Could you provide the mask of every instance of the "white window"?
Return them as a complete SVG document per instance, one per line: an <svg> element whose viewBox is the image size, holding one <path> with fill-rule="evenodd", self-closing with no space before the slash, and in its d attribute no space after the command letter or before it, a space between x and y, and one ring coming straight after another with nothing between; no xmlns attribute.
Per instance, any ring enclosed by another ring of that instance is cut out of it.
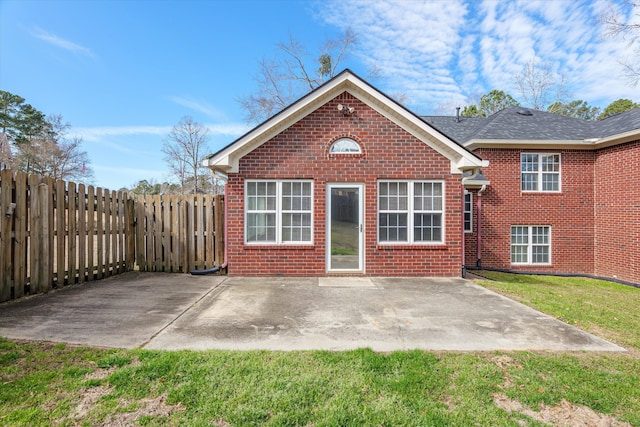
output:
<svg viewBox="0 0 640 427"><path fill-rule="evenodd" d="M551 231L549 226L511 226L511 264L550 264L551 260L550 256L551 250Z"/></svg>
<svg viewBox="0 0 640 427"><path fill-rule="evenodd" d="M289 244L312 243L312 182L304 180L292 180L290 181L247 181L245 185L245 243Z"/></svg>
<svg viewBox="0 0 640 427"><path fill-rule="evenodd" d="M560 154L521 153L521 191L556 192L560 192L560 173L561 159Z"/></svg>
<svg viewBox="0 0 640 427"><path fill-rule="evenodd" d="M335 141L331 146L329 150L329 154L361 154L361 148L359 144L352 139L348 138L342 138Z"/></svg>
<svg viewBox="0 0 640 427"><path fill-rule="evenodd" d="M379 181L378 186L378 242L383 243L444 243L444 183L439 181Z"/></svg>
<svg viewBox="0 0 640 427"><path fill-rule="evenodd" d="M473 200L472 193L465 191L464 196L464 213L463 211L464 219L464 232L473 232L473 213L472 209L473 205Z"/></svg>

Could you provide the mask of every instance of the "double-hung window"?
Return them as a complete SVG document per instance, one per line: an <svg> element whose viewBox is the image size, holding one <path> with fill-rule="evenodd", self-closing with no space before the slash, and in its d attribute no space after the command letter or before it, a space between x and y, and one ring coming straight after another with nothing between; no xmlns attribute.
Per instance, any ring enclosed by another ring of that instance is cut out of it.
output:
<svg viewBox="0 0 640 427"><path fill-rule="evenodd" d="M464 232L473 232L473 213L472 209L473 203L473 198L472 193L465 191L464 196Z"/></svg>
<svg viewBox="0 0 640 427"><path fill-rule="evenodd" d="M551 250L551 231L549 226L511 226L511 264L550 264L551 260L550 256Z"/></svg>
<svg viewBox="0 0 640 427"><path fill-rule="evenodd" d="M271 180L267 181L247 181L245 185L245 243L291 244L312 243L312 182L307 180L284 180L280 181Z"/></svg>
<svg viewBox="0 0 640 427"><path fill-rule="evenodd" d="M378 181L378 241L383 244L393 243L398 244L415 244L444 243L444 183L440 181Z"/></svg>
<svg viewBox="0 0 640 427"><path fill-rule="evenodd" d="M560 188L561 174L560 175L561 158L560 154L521 153L521 191L546 192L559 192Z"/></svg>

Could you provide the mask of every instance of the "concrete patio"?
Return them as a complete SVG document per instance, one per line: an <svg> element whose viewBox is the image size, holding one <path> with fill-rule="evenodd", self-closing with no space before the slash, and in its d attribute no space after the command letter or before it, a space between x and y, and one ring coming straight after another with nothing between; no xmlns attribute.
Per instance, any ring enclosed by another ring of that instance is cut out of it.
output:
<svg viewBox="0 0 640 427"><path fill-rule="evenodd" d="M378 351L388 351L414 349L473 351L509 350L598 351L625 351L622 348L460 278L256 278L131 272L101 281L73 286L42 295L0 305L0 336L15 339L43 340L104 347L164 349L299 350L344 350L365 347Z"/></svg>

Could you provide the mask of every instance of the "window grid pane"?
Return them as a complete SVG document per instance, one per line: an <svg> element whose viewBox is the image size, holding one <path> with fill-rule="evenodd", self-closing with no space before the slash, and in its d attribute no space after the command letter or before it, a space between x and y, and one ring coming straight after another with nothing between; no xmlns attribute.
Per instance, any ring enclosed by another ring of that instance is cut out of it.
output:
<svg viewBox="0 0 640 427"><path fill-rule="evenodd" d="M276 236L275 213L271 214L263 213L251 213L247 215L247 241L260 242L266 242L275 241Z"/></svg>
<svg viewBox="0 0 640 427"><path fill-rule="evenodd" d="M347 153L356 154L361 153L361 149L358 143L353 140L349 138L343 138L334 142L331 146L329 152L333 154L342 153Z"/></svg>
<svg viewBox="0 0 640 427"><path fill-rule="evenodd" d="M416 213L414 216L414 241L425 242L429 242L440 241L442 236L441 217L439 214L424 214Z"/></svg>
<svg viewBox="0 0 640 427"><path fill-rule="evenodd" d="M386 181L378 183L378 234L379 242L420 243L437 243L444 241L444 186L442 182L417 181Z"/></svg>
<svg viewBox="0 0 640 427"><path fill-rule="evenodd" d="M464 231L472 231L473 228L472 223L473 222L472 217L472 193L464 193Z"/></svg>
<svg viewBox="0 0 640 427"><path fill-rule="evenodd" d="M407 213L379 213L379 237L381 242L407 242Z"/></svg>
<svg viewBox="0 0 640 427"><path fill-rule="evenodd" d="M511 226L511 262L515 264L550 264L550 259L551 244L550 235L550 227L546 226Z"/></svg>
<svg viewBox="0 0 640 427"><path fill-rule="evenodd" d="M293 242L311 242L312 236L312 227L311 223L312 213L312 182L298 181L253 181L246 184L246 242L272 243ZM279 214L280 225L276 220Z"/></svg>
<svg viewBox="0 0 640 427"><path fill-rule="evenodd" d="M521 191L531 191L554 192L560 191L560 177L561 159L560 154L547 154L521 153Z"/></svg>

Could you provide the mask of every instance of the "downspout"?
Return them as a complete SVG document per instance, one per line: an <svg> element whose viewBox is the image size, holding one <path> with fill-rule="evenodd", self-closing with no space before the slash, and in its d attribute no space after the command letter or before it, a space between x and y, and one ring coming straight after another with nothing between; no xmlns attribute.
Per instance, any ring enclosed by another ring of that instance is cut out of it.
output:
<svg viewBox="0 0 640 427"><path fill-rule="evenodd" d="M465 189L463 184L462 189L462 240L461 238L462 244L462 278L466 278L466 263L465 256L466 250L465 239L466 235L465 230Z"/></svg>
<svg viewBox="0 0 640 427"><path fill-rule="evenodd" d="M228 192L228 177L224 176L219 173L215 173L219 178L224 181L224 225L223 229L224 249L224 255L223 264L213 267L209 269L198 270L194 270L190 271L190 275L206 275L215 273L223 269L227 268L228 260L227 261L228 245L228 200L227 196Z"/></svg>
<svg viewBox="0 0 640 427"><path fill-rule="evenodd" d="M481 262L482 240L482 194L486 189L486 183L478 190L477 197L477 256L476 267L481 269Z"/></svg>

